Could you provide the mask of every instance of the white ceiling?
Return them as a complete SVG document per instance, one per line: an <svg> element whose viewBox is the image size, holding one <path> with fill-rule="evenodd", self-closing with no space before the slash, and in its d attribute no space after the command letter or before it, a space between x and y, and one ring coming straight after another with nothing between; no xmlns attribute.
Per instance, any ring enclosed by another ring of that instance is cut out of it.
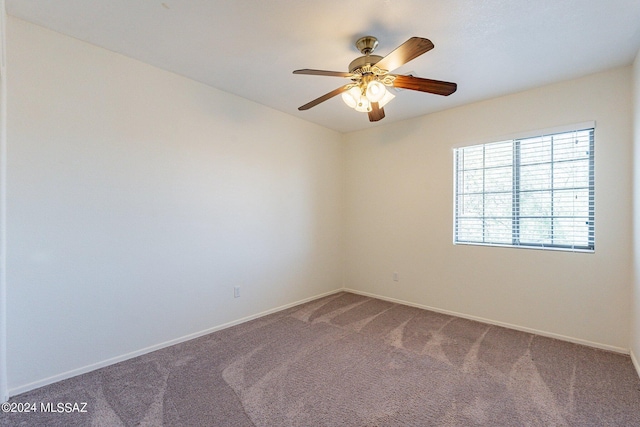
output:
<svg viewBox="0 0 640 427"><path fill-rule="evenodd" d="M341 132L352 131L410 118L468 103L629 64L640 48L640 0L232 0L5 0L9 14L207 84L220 89ZM367 115L347 108L339 96L301 113L297 107L344 84L347 80L335 77L292 75L293 70L303 67L346 72L349 62L361 55L352 44L362 35L374 35L380 40L376 54L384 56L413 35L428 38L436 45L434 49L395 71L459 83L457 92L448 97L404 90L385 108L386 118L375 124L369 123Z"/></svg>

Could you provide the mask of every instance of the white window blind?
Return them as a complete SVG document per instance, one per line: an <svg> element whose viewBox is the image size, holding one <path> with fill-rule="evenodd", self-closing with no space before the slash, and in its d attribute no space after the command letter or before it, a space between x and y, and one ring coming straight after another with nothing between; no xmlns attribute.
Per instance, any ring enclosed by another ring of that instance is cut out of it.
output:
<svg viewBox="0 0 640 427"><path fill-rule="evenodd" d="M561 249L577 251L594 251L594 128L564 132L465 147L454 149L455 193L454 244L476 244Z"/></svg>

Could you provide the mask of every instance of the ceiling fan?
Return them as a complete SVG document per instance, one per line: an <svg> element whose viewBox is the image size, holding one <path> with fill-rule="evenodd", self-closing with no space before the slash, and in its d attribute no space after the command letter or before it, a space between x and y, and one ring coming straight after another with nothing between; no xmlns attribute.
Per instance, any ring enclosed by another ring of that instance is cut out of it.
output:
<svg viewBox="0 0 640 427"><path fill-rule="evenodd" d="M390 72L434 48L434 44L426 38L412 37L385 57L372 54L378 45L378 40L372 36L366 36L357 40L355 44L363 56L357 58L349 64L349 72L339 72L309 69L294 70L293 74L302 74L341 77L348 78L351 82L324 95L298 108L300 110L307 110L319 104L340 94L347 105L357 111L368 113L369 121L374 122L383 119L385 115L383 108L395 96L385 88L392 87L413 90L446 96L455 92L457 88L457 83L434 80L405 75L394 74Z"/></svg>

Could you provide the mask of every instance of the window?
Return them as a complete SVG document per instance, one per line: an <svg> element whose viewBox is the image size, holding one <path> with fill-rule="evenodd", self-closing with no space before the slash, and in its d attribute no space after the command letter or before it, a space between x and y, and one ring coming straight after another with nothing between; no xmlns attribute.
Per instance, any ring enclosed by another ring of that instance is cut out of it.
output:
<svg viewBox="0 0 640 427"><path fill-rule="evenodd" d="M594 251L594 129L591 127L557 133L458 148L454 150L455 194L454 243L561 249L577 251Z"/></svg>

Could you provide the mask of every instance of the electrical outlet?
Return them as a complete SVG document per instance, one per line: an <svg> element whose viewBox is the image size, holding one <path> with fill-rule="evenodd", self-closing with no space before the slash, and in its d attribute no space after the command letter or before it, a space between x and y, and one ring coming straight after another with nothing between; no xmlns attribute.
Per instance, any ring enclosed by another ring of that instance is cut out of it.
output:
<svg viewBox="0 0 640 427"><path fill-rule="evenodd" d="M235 286L234 289L234 298L239 298L240 296L240 288L239 286Z"/></svg>
<svg viewBox="0 0 640 427"><path fill-rule="evenodd" d="M397 282L399 281L399 277L398 272L394 272L393 275L393 280Z"/></svg>

